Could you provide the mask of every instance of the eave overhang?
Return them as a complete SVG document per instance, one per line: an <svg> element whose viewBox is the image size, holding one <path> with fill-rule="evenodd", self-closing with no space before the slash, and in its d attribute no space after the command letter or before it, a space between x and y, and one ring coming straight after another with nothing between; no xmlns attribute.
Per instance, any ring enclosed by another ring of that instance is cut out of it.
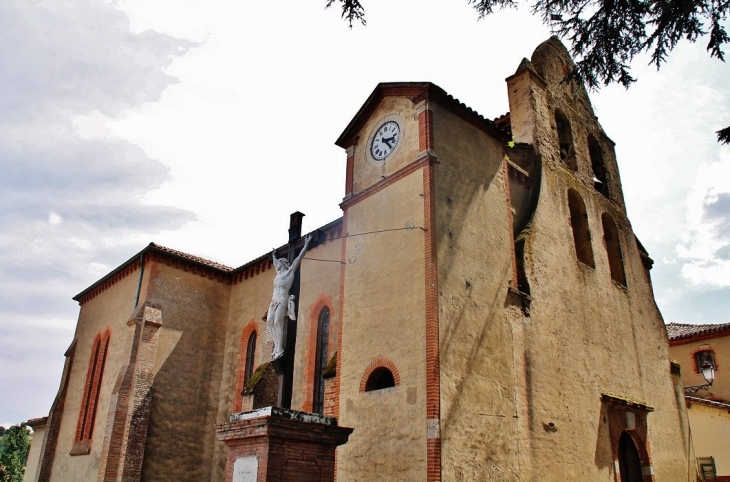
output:
<svg viewBox="0 0 730 482"><path fill-rule="evenodd" d="M512 139L508 128L498 126L496 123L484 117L474 110L467 106L435 84L428 82L393 82L389 83L379 83L335 142L336 145L345 149L357 143L358 133L385 97L392 96L408 97L415 105L425 100L433 101L488 134L505 143Z"/></svg>

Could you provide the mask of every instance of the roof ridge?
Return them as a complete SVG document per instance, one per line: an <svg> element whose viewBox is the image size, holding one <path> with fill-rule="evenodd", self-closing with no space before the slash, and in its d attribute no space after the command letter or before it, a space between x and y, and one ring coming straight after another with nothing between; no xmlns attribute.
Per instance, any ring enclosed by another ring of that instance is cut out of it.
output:
<svg viewBox="0 0 730 482"><path fill-rule="evenodd" d="M155 248L167 253L179 256L189 260L201 263L211 267L226 271L233 271L234 268L218 262L199 256L165 246L154 242L150 242L149 247Z"/></svg>

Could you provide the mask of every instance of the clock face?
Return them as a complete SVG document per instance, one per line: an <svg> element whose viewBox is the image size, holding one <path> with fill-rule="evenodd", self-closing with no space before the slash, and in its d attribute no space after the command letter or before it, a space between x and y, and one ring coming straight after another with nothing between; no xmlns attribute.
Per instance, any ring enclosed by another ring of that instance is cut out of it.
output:
<svg viewBox="0 0 730 482"><path fill-rule="evenodd" d="M383 124L378 130L373 138L371 146L371 156L377 161L381 161L387 158L394 150L399 140L400 128L398 124L394 121L390 121Z"/></svg>

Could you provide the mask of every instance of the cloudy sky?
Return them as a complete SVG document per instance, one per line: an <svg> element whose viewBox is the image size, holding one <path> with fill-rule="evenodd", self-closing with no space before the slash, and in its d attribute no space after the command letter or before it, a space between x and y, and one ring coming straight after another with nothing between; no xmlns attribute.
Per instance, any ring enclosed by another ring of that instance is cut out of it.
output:
<svg viewBox="0 0 730 482"><path fill-rule="evenodd" d="M323 10L325 0L10 0L0 3L0 372L0 425L46 415L59 384L64 352L72 340L78 306L70 298L153 241L237 267L285 241L289 212L306 212L305 229L313 229L338 217L344 186L345 153L332 144L379 81L432 81L487 117L496 117L508 111L505 80L550 32L523 7L479 21L465 0L366 0L368 26L349 29L336 9ZM730 149L714 142L714 131L730 123L730 67L706 55L703 45L680 45L659 73L638 58L634 70L639 82L628 91L614 86L592 95L604 131L615 141L630 218L634 229L656 262L653 274L657 299L667 322L728 322L730 314Z"/></svg>

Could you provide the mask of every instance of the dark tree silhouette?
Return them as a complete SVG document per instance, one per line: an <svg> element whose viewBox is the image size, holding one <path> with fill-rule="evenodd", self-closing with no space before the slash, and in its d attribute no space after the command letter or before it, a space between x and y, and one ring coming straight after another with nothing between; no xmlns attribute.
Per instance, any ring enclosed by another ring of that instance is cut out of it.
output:
<svg viewBox="0 0 730 482"><path fill-rule="evenodd" d="M730 9L730 0L536 0L531 7L533 15L539 15L559 37L569 39L572 45L571 52L578 61L566 80L581 78L592 90L613 83L617 83L627 88L636 80L630 73L630 62L640 53L651 52L651 63L659 69L667 59L667 55L683 39L694 42L701 38L708 38L707 50L711 56L724 61L723 45L730 42L730 38L723 24ZM326 0L326 9L335 3L340 4L343 18L352 26L353 20L365 24L365 9L358 0ZM494 9L517 8L518 0L465 0L476 9L479 19L493 13ZM717 132L718 142L730 144L730 126Z"/></svg>

